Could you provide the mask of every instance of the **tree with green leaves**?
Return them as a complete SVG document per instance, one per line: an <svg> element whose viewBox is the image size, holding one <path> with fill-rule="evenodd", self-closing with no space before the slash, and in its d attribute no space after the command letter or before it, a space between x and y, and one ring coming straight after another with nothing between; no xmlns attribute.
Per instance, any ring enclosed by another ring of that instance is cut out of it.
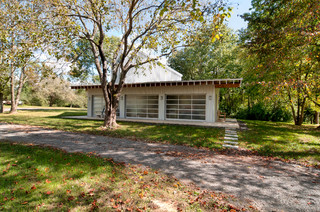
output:
<svg viewBox="0 0 320 212"><path fill-rule="evenodd" d="M33 98L36 98L41 104L42 105L48 105L51 107L55 105L60 106L71 105L69 106L76 105L82 107L86 104L86 97L83 95L77 95L75 91L70 88L70 83L67 81L55 75L51 75L36 83L36 85L33 89L33 95L32 93Z"/></svg>
<svg viewBox="0 0 320 212"><path fill-rule="evenodd" d="M76 45L72 47L71 53L66 57L72 64L70 68L69 74L72 79L78 80L82 83L87 83L91 82L95 83L99 83L99 78L98 74L96 70L94 57L90 47L90 43L86 40L79 40ZM104 40L104 51L110 53L106 56L108 61L112 60L110 52L114 52L119 44L120 38L113 36L111 36Z"/></svg>
<svg viewBox="0 0 320 212"><path fill-rule="evenodd" d="M224 25L220 27L218 32L219 38L212 37L215 32L215 26L207 25L202 28L198 35L201 39L197 40L189 47L176 52L169 58L169 65L174 69L180 72L185 80L199 80L221 78L233 78L238 77L241 73L241 65L239 57L241 50L238 44L238 37L231 29Z"/></svg>
<svg viewBox="0 0 320 212"><path fill-rule="evenodd" d="M14 113L17 111L17 107L20 97L23 85L29 78L34 76L37 71L39 71L39 60L37 52L41 51L43 46L49 42L50 35L44 30L46 27L44 15L43 13L45 5L40 1L8 0L4 0L0 2L1 13L0 11L0 38L1 40L0 51L3 69L9 77L9 81L11 97L11 106L10 113Z"/></svg>
<svg viewBox="0 0 320 212"><path fill-rule="evenodd" d="M90 43L91 50L94 57L95 66L99 76L106 107L104 126L111 128L117 126L116 119L116 113L119 99L128 71L146 64L158 63L160 57L168 55L179 46L187 45L189 40L195 35L195 30L205 23L213 21L218 22L223 19L228 11L221 9L224 5L218 0L213 3L203 4L196 0L186 0L180 1L168 0L78 0L49 0L50 8L54 13L53 17L59 17L59 21L55 21L52 25L54 25L58 22L64 26L71 26L74 28L73 35ZM104 44L110 38L106 35L112 31L119 34L120 40L114 51L108 52L104 50ZM154 50L154 56L148 54L144 56L143 52L150 49ZM111 72L110 80L106 80Z"/></svg>
<svg viewBox="0 0 320 212"><path fill-rule="evenodd" d="M218 33L215 33L215 26L207 25L197 32L200 39L196 40L192 46L183 49L174 53L169 59L169 66L183 74L183 80L199 80L223 78L238 78L242 77L243 65L240 56L242 51L238 43L238 37L231 29L224 25L219 28ZM229 114L235 113L240 104L243 102L243 89L221 89L221 106L220 108ZM219 35L213 38L213 34Z"/></svg>
<svg viewBox="0 0 320 212"><path fill-rule="evenodd" d="M291 109L294 120L296 125L302 125L304 118L304 112L307 102L311 101L317 104L319 100L320 64L320 7L317 0L304 0L300 1L290 0L274 0L270 1L262 0L252 0L253 11L242 16L248 23L248 27L243 37L244 43L251 56L258 59L257 64L248 70L248 74L254 77L256 82L262 86L270 88L273 95L284 100Z"/></svg>

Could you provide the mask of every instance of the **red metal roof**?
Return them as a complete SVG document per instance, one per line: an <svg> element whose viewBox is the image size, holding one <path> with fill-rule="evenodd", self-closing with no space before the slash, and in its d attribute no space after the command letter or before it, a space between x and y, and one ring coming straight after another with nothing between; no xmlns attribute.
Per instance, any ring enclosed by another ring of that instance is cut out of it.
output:
<svg viewBox="0 0 320 212"><path fill-rule="evenodd" d="M223 79L203 80L199 80L179 81L173 81L153 82L134 83L124 84L125 89L126 88L131 87L151 87L172 86L186 86L207 85L215 85L216 88L226 88L239 87L241 86L242 78L239 78L235 79ZM92 89L101 88L101 85L97 84L92 84L94 85L72 85L71 88L74 89Z"/></svg>

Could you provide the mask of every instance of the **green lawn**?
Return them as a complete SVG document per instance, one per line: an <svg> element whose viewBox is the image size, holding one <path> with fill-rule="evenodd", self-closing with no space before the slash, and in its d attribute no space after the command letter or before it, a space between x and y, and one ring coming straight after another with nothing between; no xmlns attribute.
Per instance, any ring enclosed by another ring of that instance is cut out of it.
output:
<svg viewBox="0 0 320 212"><path fill-rule="evenodd" d="M310 125L296 126L292 123L271 122L263 121L250 121L244 120L250 130L246 131L239 132L239 138L241 146L251 150L256 151L261 155L278 157L285 159L295 159L310 165L320 165L320 129L316 129L316 125Z"/></svg>
<svg viewBox="0 0 320 212"><path fill-rule="evenodd" d="M119 164L114 163L111 159L103 159L90 154L75 153L71 154L57 149L26 145L16 144L0 141L0 211L90 211L94 210L109 211L151 211L156 209L163 210L169 209L185 211L211 211L216 210L233 211L231 204L241 210L254 210L233 197L228 195L200 190L194 187L185 185L173 178L162 174L154 170L138 166Z"/></svg>
<svg viewBox="0 0 320 212"><path fill-rule="evenodd" d="M56 129L75 132L83 132L92 134L112 136L113 137L123 137L127 138L161 142L165 143L180 144L191 146L204 147L213 149L213 148L217 149L222 148L223 140L224 130L215 128L208 128L189 126L165 125L159 125L128 122L119 122L120 126L118 129L112 130L103 130L100 128L103 123L102 121L86 120L66 119L60 118L64 116L69 116L86 115L86 110L65 108L61 109L56 108L54 109L49 109L45 108L31 111L27 110L20 111L14 115L4 114L0 114L0 122L41 126Z"/></svg>
<svg viewBox="0 0 320 212"><path fill-rule="evenodd" d="M29 111L20 111L16 114L12 115L6 114L0 114L0 122L33 125L68 131L110 136L113 137L121 137L133 139L137 139L152 142L157 142L188 145L189 146L203 147L220 150L222 149L224 130L215 128L209 128L189 126L165 125L158 125L128 122L119 122L120 126L118 129L110 130L105 130L101 129L102 121L87 120L65 119L60 117L67 116L86 115L86 109L54 108L52 109L44 108L36 110ZM288 123L257 121L243 121L247 123L249 130L240 132L239 137L240 146L247 149L255 151L261 155L278 157L284 159L295 159L310 165L320 165L320 130L311 125L298 126Z"/></svg>

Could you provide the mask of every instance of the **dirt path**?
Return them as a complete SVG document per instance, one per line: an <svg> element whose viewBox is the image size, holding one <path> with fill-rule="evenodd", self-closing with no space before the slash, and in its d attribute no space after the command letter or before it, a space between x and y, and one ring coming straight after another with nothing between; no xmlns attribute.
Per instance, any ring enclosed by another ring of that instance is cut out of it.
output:
<svg viewBox="0 0 320 212"><path fill-rule="evenodd" d="M220 155L210 151L197 149L181 146L138 142L130 140L83 134L71 133L28 126L0 124L0 140L8 140L18 142L24 142L57 147L70 152L95 152L101 156L114 158L114 160L133 164L142 164L157 169L159 169L166 173L171 174L183 181L192 182L196 183L198 186L216 191L221 191L235 195L241 198L252 200L254 205L258 208L264 211L320 211L320 170L276 161L266 161L259 157L248 157Z"/></svg>

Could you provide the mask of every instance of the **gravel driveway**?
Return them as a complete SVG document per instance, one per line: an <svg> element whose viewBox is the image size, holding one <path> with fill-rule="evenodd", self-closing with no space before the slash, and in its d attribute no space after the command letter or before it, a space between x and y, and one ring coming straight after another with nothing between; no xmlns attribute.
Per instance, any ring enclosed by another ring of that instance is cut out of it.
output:
<svg viewBox="0 0 320 212"><path fill-rule="evenodd" d="M142 164L175 176L181 180L187 182L194 182L199 186L204 188L236 195L238 197L248 200L252 200L252 204L263 211L320 211L320 169L307 168L297 165L284 163L279 161L269 161L259 157L250 157L221 155L210 151L181 146L139 142L125 139L112 138L108 137L58 131L29 126L2 124L0 122L0 139L8 140L18 142L24 142L57 147L70 152L95 152L104 157L110 157L117 161L135 164Z"/></svg>

